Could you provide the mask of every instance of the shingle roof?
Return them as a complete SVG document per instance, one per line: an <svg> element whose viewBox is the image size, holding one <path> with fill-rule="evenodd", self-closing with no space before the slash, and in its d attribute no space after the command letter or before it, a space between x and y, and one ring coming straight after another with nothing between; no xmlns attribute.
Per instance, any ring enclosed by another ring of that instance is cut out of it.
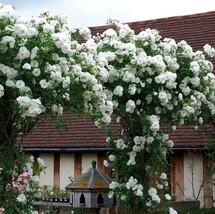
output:
<svg viewBox="0 0 215 214"><path fill-rule="evenodd" d="M73 115L71 121L72 122L66 122L69 131L64 130L54 129L52 120L46 116L40 120L32 131L24 140L22 144L23 148L31 150L42 149L52 150L58 148L64 148L66 152L68 149L78 150L82 149L87 150L93 150L93 148L98 150L106 147L104 132L96 127L94 123L91 119L86 117L82 118L78 116ZM163 38L168 37L173 38L178 42L182 40L186 41L196 50L201 49L207 42L215 48L215 11L185 16L165 18L153 20L128 23L132 29L134 29L137 34L141 29L150 28L159 30ZM184 126L182 127L178 127L176 131L170 135L175 144L175 148L195 146L200 146L206 139L210 139L211 134L215 132L213 126L207 127L207 132L195 132L193 128L189 126ZM92 34L101 33L109 26L105 26L91 27ZM211 63L215 64L215 59L213 59Z"/></svg>
<svg viewBox="0 0 215 214"><path fill-rule="evenodd" d="M207 145L206 144L210 142L214 142L215 132L215 127L211 124L207 124L197 130L194 129L194 126L189 125L179 126L177 128L175 132L170 133L170 139L173 140L175 149L195 148L200 147L202 148Z"/></svg>
<svg viewBox="0 0 215 214"><path fill-rule="evenodd" d="M106 150L107 146L105 134L103 130L96 127L94 121L90 117L82 115L73 115L68 117L68 115L64 116L66 129L65 128L55 128L55 122L49 115L45 115L36 125L32 131L25 137L22 143L22 147L26 150L33 151L63 151L67 152L72 151L91 151ZM188 148L203 147L205 144L207 142L214 138L215 128L211 125L206 125L196 132L193 126L178 126L175 132L171 132L169 128L165 127L164 130L166 133L170 133L170 139L173 140L175 145L174 148ZM119 129L117 128L117 124L112 124L111 128L115 133L119 133Z"/></svg>
<svg viewBox="0 0 215 214"><path fill-rule="evenodd" d="M106 174L99 170L96 166L96 162L94 160L92 163L92 165L93 165L90 170L83 174L77 179L65 187L67 188L65 189L74 190L72 191L77 190L75 191L82 189L82 192L84 188L86 192L87 189L90 189L91 191L94 189L98 190L99 189L109 190L109 185L112 181L112 179ZM94 165L93 162L95 163Z"/></svg>
<svg viewBox="0 0 215 214"><path fill-rule="evenodd" d="M71 147L79 149L83 147L86 148L91 148L93 147L100 148L105 146L106 139L103 130L96 127L95 122L87 116L79 115L72 115L68 116L68 115L62 116L65 120L64 124L65 126L61 128L55 128L56 121L48 115L44 115L37 123L31 132L26 136L21 144L23 148L53 148L66 148Z"/></svg>

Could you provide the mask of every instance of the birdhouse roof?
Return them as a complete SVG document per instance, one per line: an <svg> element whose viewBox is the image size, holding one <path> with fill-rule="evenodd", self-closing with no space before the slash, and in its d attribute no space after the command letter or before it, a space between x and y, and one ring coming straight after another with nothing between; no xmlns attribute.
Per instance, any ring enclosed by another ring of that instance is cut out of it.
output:
<svg viewBox="0 0 215 214"><path fill-rule="evenodd" d="M77 190L82 190L87 189L85 190L102 189L109 189L109 185L112 181L112 179L107 175L101 171L96 167L96 164L94 164L90 170L83 174L77 179L66 187L66 189Z"/></svg>

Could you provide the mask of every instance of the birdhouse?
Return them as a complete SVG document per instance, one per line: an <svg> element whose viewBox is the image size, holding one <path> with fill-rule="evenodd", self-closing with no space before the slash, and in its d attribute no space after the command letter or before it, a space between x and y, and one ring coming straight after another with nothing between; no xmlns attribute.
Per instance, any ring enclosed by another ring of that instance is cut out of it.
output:
<svg viewBox="0 0 215 214"><path fill-rule="evenodd" d="M66 189L70 190L70 202L73 206L75 208L95 208L108 207L112 207L116 204L116 200L112 198L111 200L108 196L109 189L109 185L112 181L112 179L104 173L99 170L96 166L96 161L92 161L92 168L85 173L83 174L77 179L66 187Z"/></svg>

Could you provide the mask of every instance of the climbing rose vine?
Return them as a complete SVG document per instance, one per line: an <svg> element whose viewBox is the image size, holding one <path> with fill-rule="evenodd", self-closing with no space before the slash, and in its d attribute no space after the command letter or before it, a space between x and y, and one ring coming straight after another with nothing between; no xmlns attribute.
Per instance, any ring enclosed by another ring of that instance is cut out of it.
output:
<svg viewBox="0 0 215 214"><path fill-rule="evenodd" d="M215 56L215 50L209 45L205 45L202 51L195 51L184 41L177 42L169 38L162 39L157 30L147 29L136 35L132 29L127 25L116 23L111 23L114 28L108 29L95 39L97 45L98 55L105 57L105 61L108 78L103 83L103 88L106 94L109 105L101 106L99 110L103 116L108 115L111 108L115 119L121 128L121 133L115 135L106 139L111 152L108 159L104 164L110 168L118 179L117 181L113 181L110 186L111 191L109 195L111 198L115 195L123 202L128 205L128 209L135 210L135 213L141 213L160 208L163 204L163 202L171 200L168 178L166 173L168 165L167 158L174 144L169 137L170 132L176 130L177 125L182 125L187 123L193 124L196 128L202 124L204 120L208 121L215 113L214 100L215 80L212 63L206 59ZM168 212L175 212L171 207Z"/></svg>
<svg viewBox="0 0 215 214"><path fill-rule="evenodd" d="M203 47L203 51L195 51L184 41L177 42L169 38L162 39L157 30L146 29L137 34L127 25L123 25L117 22L110 22L109 28L100 35L92 36L88 28L75 30L70 27L66 18L62 16L51 16L48 10L43 10L37 18L27 21L17 15L15 10L10 5L0 5L0 100L0 166L2 170L2 176L0 192L0 208L8 198L5 192L5 181L12 179L12 170L4 170L11 168L17 159L15 145L24 135L28 133L42 114L47 112L58 118L65 111L79 112L84 111L90 114L96 121L96 126L108 128L111 121L119 124L120 132L111 130L111 134L107 139L107 144L111 151L105 165L109 167L116 179L110 186L110 197L117 196L128 208L140 213L148 212L159 207L162 201L170 201L168 178L166 174L167 157L174 143L169 138L169 130L162 130L163 125L171 126L174 131L178 125L188 123L197 126L210 119L215 114L215 77L212 72L213 64L206 59L214 56L215 50L208 44ZM28 195L23 194L17 199L17 203ZM174 211L171 207L168 212L173 213ZM5 159L5 153L9 154Z"/></svg>

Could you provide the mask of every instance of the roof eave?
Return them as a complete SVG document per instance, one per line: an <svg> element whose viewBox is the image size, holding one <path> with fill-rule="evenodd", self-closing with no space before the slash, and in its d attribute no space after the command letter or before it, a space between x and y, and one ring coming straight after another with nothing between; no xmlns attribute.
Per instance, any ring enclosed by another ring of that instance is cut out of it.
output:
<svg viewBox="0 0 215 214"><path fill-rule="evenodd" d="M93 151L91 152L102 151L107 151L109 150L105 147L74 147L70 148L69 146L69 148L61 147L53 147L55 148L49 147L24 147L21 149L25 152L86 152Z"/></svg>

